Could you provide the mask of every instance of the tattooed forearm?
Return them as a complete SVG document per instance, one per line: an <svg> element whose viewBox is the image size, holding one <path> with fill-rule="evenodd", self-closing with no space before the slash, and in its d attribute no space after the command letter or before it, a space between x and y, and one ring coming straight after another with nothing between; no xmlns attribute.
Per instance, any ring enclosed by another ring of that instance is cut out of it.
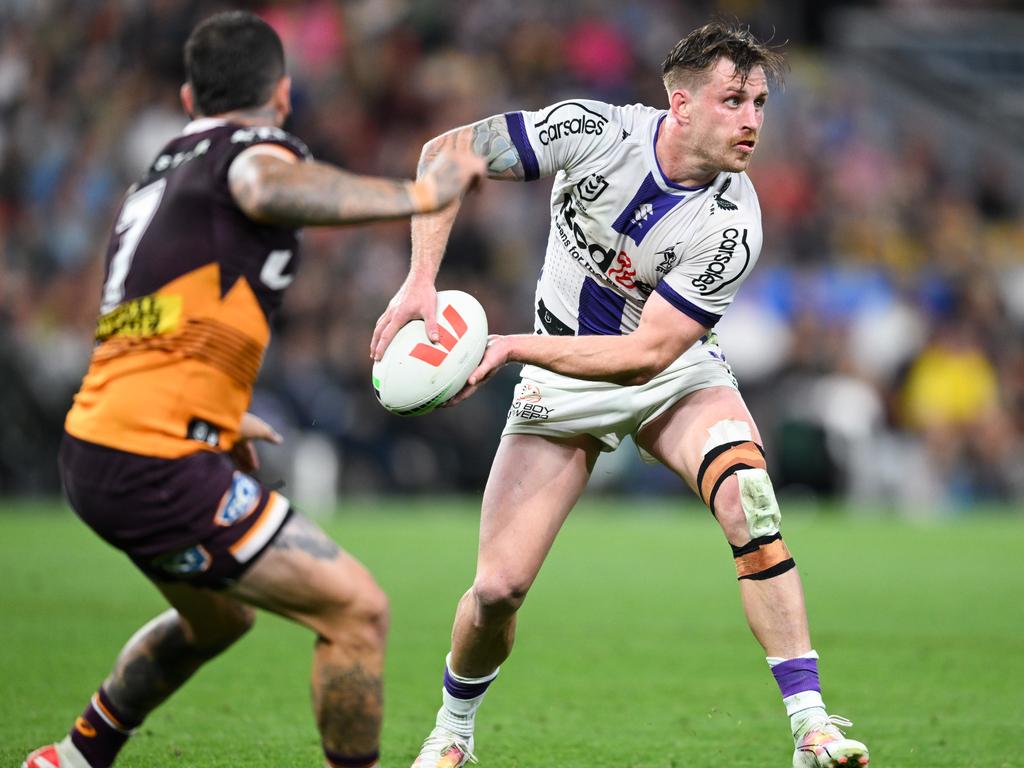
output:
<svg viewBox="0 0 1024 768"><path fill-rule="evenodd" d="M430 161L443 150L459 148L471 148L473 152L487 160L489 178L500 180L525 180L525 170L508 131L507 123L503 115L497 115L467 126L455 129L434 139L424 147L417 173L422 176Z"/></svg>
<svg viewBox="0 0 1024 768"><path fill-rule="evenodd" d="M255 220L289 226L359 223L372 220L407 216L417 211L408 182L353 174L323 163L289 163L272 156L255 155L237 160L231 167L229 178L232 194L243 211Z"/></svg>
<svg viewBox="0 0 1024 768"><path fill-rule="evenodd" d="M474 124L472 128L473 133L472 146L474 151L487 159L490 178L498 179L524 180L525 175L524 167L509 134L505 116L496 116Z"/></svg>
<svg viewBox="0 0 1024 768"><path fill-rule="evenodd" d="M357 662L347 666L323 664L315 670L313 685L313 704L319 729L325 742L331 749L348 754L371 754L378 749L383 708L382 684L380 675L372 672Z"/></svg>
<svg viewBox="0 0 1024 768"><path fill-rule="evenodd" d="M302 551L319 560L333 560L340 554L340 547L332 540L311 521L298 514L293 514L291 518L273 541L272 546L278 549L289 549Z"/></svg>

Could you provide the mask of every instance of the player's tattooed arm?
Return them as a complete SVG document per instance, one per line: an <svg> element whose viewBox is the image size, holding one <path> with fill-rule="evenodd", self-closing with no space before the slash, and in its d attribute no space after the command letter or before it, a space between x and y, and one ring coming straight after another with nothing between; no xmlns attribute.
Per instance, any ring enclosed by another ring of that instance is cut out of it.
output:
<svg viewBox="0 0 1024 768"><path fill-rule="evenodd" d="M422 179L440 154L446 152L459 153L468 151L486 161L488 178L503 180L525 180L525 169L510 136L504 115L495 115L472 124L453 129L429 141L423 148L418 170L418 179ZM412 223L412 263L410 273L416 279L425 279L432 283L437 272L460 205L457 198L453 203L435 214L415 217Z"/></svg>
<svg viewBox="0 0 1024 768"><path fill-rule="evenodd" d="M483 171L482 162L469 151L441 153L434 158L417 182L358 175L325 163L296 161L289 159L282 153L267 151L261 147L240 154L229 168L229 186L234 199L245 214L256 221L287 226L355 224L369 221L403 217L438 210L462 193Z"/></svg>
<svg viewBox="0 0 1024 768"><path fill-rule="evenodd" d="M473 134L472 149L487 160L489 178L523 181L525 177L525 170L516 148L511 139L506 119L502 114L479 122L472 126Z"/></svg>
<svg viewBox="0 0 1024 768"><path fill-rule="evenodd" d="M473 124L454 129L432 140L424 147L418 171L422 174L427 164L440 152L447 149L460 150L467 148L486 160L488 177L492 179L524 181L525 171L517 150L511 139L504 115L496 115Z"/></svg>
<svg viewBox="0 0 1024 768"><path fill-rule="evenodd" d="M435 214L414 216L411 226L412 243L410 269L406 280L376 323L370 346L370 355L378 361L399 329L410 320L420 318L425 319L428 336L433 340L439 339L435 314L436 293L434 284L461 202L457 199ZM471 124L456 128L432 139L423 147L417 177L421 179L441 152L468 152L486 161L488 178L525 181L525 170L508 130L505 115L496 115Z"/></svg>

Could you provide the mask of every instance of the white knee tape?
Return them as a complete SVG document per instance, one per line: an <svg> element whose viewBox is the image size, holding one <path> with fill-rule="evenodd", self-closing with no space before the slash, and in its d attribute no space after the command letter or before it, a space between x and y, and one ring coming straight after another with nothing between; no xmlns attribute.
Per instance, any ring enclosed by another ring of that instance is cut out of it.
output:
<svg viewBox="0 0 1024 768"><path fill-rule="evenodd" d="M741 505L746 517L749 532L752 540L760 537L772 535L780 531L781 514L768 473L764 469L757 468L753 469L742 469L735 472L738 479Z"/></svg>
<svg viewBox="0 0 1024 768"><path fill-rule="evenodd" d="M703 456L718 446L739 441L752 441L752 435L750 427L747 422L731 419L724 419L709 427L707 431L709 436L703 447Z"/></svg>

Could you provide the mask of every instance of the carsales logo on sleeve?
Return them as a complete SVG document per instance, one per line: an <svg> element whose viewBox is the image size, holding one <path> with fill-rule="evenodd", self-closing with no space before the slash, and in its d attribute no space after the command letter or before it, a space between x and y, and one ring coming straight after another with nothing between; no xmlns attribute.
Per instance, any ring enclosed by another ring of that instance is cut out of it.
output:
<svg viewBox="0 0 1024 768"><path fill-rule="evenodd" d="M540 122L535 124L541 144L545 146L556 140L573 135L601 135L608 121L603 115L588 109L582 105L575 102L569 102L556 107Z"/></svg>
<svg viewBox="0 0 1024 768"><path fill-rule="evenodd" d="M750 251L747 241L747 231L731 227L722 232L722 239L717 250L705 268L703 273L693 278L691 284L703 295L712 295L736 280L744 274L750 262ZM726 280L726 274L733 259L740 259L739 269Z"/></svg>

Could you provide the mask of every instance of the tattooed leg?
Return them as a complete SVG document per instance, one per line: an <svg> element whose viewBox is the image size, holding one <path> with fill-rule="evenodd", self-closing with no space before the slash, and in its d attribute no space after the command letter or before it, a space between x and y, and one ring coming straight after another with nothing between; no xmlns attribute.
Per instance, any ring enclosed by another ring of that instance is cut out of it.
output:
<svg viewBox="0 0 1024 768"><path fill-rule="evenodd" d="M312 684L312 704L324 747L335 753L356 756L372 755L379 749L382 714L382 654L364 653L353 657L349 648L321 637L317 639L314 660Z"/></svg>
<svg viewBox="0 0 1024 768"><path fill-rule="evenodd" d="M382 716L382 676L387 625L387 598L364 567L342 550L313 522L294 513L272 544L232 590L236 597L293 619L316 632L312 674L312 705L328 761L348 764L363 758L370 764L377 756Z"/></svg>
<svg viewBox="0 0 1024 768"><path fill-rule="evenodd" d="M183 585L160 585L160 589L174 607L158 616L140 629L125 645L103 687L112 704L130 720L140 722L184 683L201 665L227 648L248 630L255 618L252 610L230 598L213 593L208 593Z"/></svg>

